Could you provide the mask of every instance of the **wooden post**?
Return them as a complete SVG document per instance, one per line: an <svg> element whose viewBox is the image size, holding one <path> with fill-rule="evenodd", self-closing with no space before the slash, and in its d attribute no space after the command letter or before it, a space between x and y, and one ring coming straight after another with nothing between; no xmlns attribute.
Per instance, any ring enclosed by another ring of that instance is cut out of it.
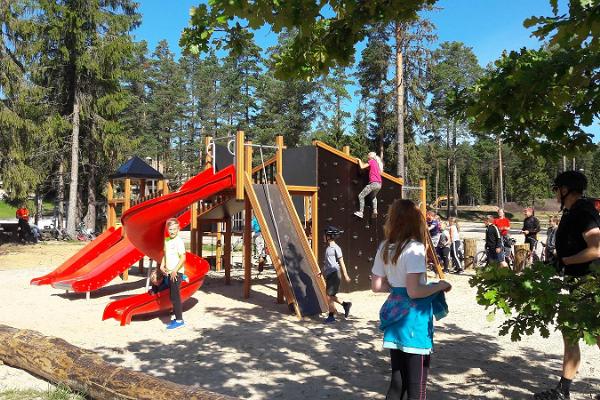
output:
<svg viewBox="0 0 600 400"><path fill-rule="evenodd" d="M216 234L216 238L215 261L215 270L217 271L221 271L222 269L222 257L223 253L222 240L222 223L217 221L216 226L217 231Z"/></svg>
<svg viewBox="0 0 600 400"><path fill-rule="evenodd" d="M110 178L107 183L107 205L108 203L107 212L107 229L111 227L116 227L116 214L115 205L113 201L114 199L114 193L113 182Z"/></svg>
<svg viewBox="0 0 600 400"><path fill-rule="evenodd" d="M278 135L277 137L276 135L276 144L277 148L276 155L276 172L281 176L283 176L283 158L282 160L283 148L284 144L283 137L282 135Z"/></svg>
<svg viewBox="0 0 600 400"><path fill-rule="evenodd" d="M124 199L123 212L124 212L130 208L131 204L131 179L129 178L125 178L124 195Z"/></svg>
<svg viewBox="0 0 600 400"><path fill-rule="evenodd" d="M464 268L467 269L474 268L475 259L477 244L477 239L464 239Z"/></svg>
<svg viewBox="0 0 600 400"><path fill-rule="evenodd" d="M191 206L190 229L190 249L192 253L198 255L197 250L197 241L198 219L198 202L194 202Z"/></svg>
<svg viewBox="0 0 600 400"><path fill-rule="evenodd" d="M146 180L142 178L141 180L140 178L139 189L139 202L141 202L145 201L146 197L145 195L146 189Z"/></svg>
<svg viewBox="0 0 600 400"><path fill-rule="evenodd" d="M131 182L130 178L125 178L124 197L124 202L122 211L123 213L129 209L131 205ZM128 275L129 269L125 269L122 274L121 277L124 281L128 280Z"/></svg>
<svg viewBox="0 0 600 400"><path fill-rule="evenodd" d="M421 178L419 181L420 191L420 208L423 215L425 215L427 210L427 199L426 192L427 184L426 179Z"/></svg>
<svg viewBox="0 0 600 400"><path fill-rule="evenodd" d="M168 181L169 180L165 179L163 181L163 195L165 195L169 194L169 190Z"/></svg>
<svg viewBox="0 0 600 400"><path fill-rule="evenodd" d="M525 267L530 254L530 249L529 244L519 244L514 246L515 255L514 268L515 271L518 272L522 271Z"/></svg>
<svg viewBox="0 0 600 400"><path fill-rule="evenodd" d="M243 239L243 258L244 274L243 297L246 298L250 298L251 280L251 271L252 273L251 257L252 248L251 241L251 227L252 209L250 201L246 196L245 203L245 207Z"/></svg>
<svg viewBox="0 0 600 400"><path fill-rule="evenodd" d="M312 246L315 257L319 257L318 249L318 245L320 234L319 236L318 213L318 192L314 192L312 195L311 204L311 215L312 225L311 229L312 237Z"/></svg>
<svg viewBox="0 0 600 400"><path fill-rule="evenodd" d="M350 155L350 146L346 145L344 146L343 147L343 151L346 155Z"/></svg>
<svg viewBox="0 0 600 400"><path fill-rule="evenodd" d="M236 148L235 155L236 183L236 200L244 200L244 191L243 180L245 163L244 162L244 140L245 136L243 131L238 131L236 135L235 150Z"/></svg>
<svg viewBox="0 0 600 400"><path fill-rule="evenodd" d="M243 237L243 247L244 249L243 254L244 276L244 298L249 298L250 295L252 266L251 262L252 256L252 236L251 226L252 206L246 194L245 197L245 219ZM244 169L240 173L240 177L244 174L252 174L252 156L253 150L251 141L247 142L248 146L244 146Z"/></svg>
<svg viewBox="0 0 600 400"><path fill-rule="evenodd" d="M212 141L212 137L208 136L204 138L205 153L205 157L204 170L212 168L213 164L213 162L212 147L210 146Z"/></svg>
<svg viewBox="0 0 600 400"><path fill-rule="evenodd" d="M198 220L197 239L197 255L200 257L204 256L203 255L203 236L204 231L203 227L202 220Z"/></svg>
<svg viewBox="0 0 600 400"><path fill-rule="evenodd" d="M232 249L231 245L232 233L232 225L231 218L229 215L225 220L224 225L225 223L224 248L224 258L223 262L225 273L225 284L228 285L230 284L231 269L232 261Z"/></svg>

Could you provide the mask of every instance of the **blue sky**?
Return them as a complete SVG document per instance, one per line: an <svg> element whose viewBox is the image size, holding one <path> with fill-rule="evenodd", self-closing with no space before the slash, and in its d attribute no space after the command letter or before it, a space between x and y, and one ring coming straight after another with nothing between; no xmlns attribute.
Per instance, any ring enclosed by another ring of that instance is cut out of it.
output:
<svg viewBox="0 0 600 400"><path fill-rule="evenodd" d="M437 10L427 14L437 27L438 42L449 41L460 41L472 48L483 67L499 57L503 50L515 50L526 47L536 48L540 45L536 38L532 38L530 31L523 27L523 20L530 16L551 15L549 0L440 0L437 4ZM140 11L142 15L142 24L134 33L137 40L147 40L150 52L162 38L168 41L171 49L175 54L180 55L178 43L181 30L188 25L190 7L200 4L200 0L140 0ZM262 29L255 36L258 44L264 48L274 43L276 37L266 29ZM600 139L600 126L597 122L589 130L595 134L596 139ZM355 101L348 107L353 108ZM564 0L558 2L564 4Z"/></svg>

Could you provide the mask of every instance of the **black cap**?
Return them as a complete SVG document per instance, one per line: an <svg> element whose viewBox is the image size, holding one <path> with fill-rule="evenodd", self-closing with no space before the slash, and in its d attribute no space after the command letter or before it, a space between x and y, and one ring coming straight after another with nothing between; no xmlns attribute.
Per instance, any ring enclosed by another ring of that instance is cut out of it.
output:
<svg viewBox="0 0 600 400"><path fill-rule="evenodd" d="M579 193L583 193L587 188L587 180L586 176L582 173L578 171L565 171L556 176L552 187L554 190L560 187L566 187L570 191Z"/></svg>

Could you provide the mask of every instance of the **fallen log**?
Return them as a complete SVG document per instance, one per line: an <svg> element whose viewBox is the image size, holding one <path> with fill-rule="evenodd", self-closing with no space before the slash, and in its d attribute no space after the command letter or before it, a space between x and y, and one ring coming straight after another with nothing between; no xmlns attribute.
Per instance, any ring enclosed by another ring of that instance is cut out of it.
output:
<svg viewBox="0 0 600 400"><path fill-rule="evenodd" d="M0 361L7 365L27 371L56 384L62 384L75 391L84 393L93 399L144 400L191 399L214 400L229 400L233 398L201 389L178 384L155 377L148 374L128 369L106 362L96 353L72 345L60 338L48 337L31 330L23 330L0 324Z"/></svg>

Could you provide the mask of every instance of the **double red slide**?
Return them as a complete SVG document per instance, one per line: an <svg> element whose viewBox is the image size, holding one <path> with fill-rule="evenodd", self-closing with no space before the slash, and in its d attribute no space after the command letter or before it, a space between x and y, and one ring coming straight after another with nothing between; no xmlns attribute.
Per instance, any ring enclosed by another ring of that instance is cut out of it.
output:
<svg viewBox="0 0 600 400"><path fill-rule="evenodd" d="M160 260L163 255L164 227L165 220L181 213L178 218L182 228L190 223L190 212L185 210L195 202L213 195L221 191L233 188L235 184L235 167L230 166L215 174L210 170L204 171L188 181L176 192L138 204L125 212L122 217L122 228L109 230L89 244L52 272L41 277L32 279L31 284L37 285L50 284L54 287L79 292L85 292L99 289L146 255L155 260ZM147 313L171 307L167 291L154 295L144 294L119 300L108 305L104 313L104 319L111 318L119 319L122 325L129 323L133 315ZM185 269L190 281L181 285L182 301L190 297L201 285L204 277L208 270L208 263L200 258L187 253Z"/></svg>

